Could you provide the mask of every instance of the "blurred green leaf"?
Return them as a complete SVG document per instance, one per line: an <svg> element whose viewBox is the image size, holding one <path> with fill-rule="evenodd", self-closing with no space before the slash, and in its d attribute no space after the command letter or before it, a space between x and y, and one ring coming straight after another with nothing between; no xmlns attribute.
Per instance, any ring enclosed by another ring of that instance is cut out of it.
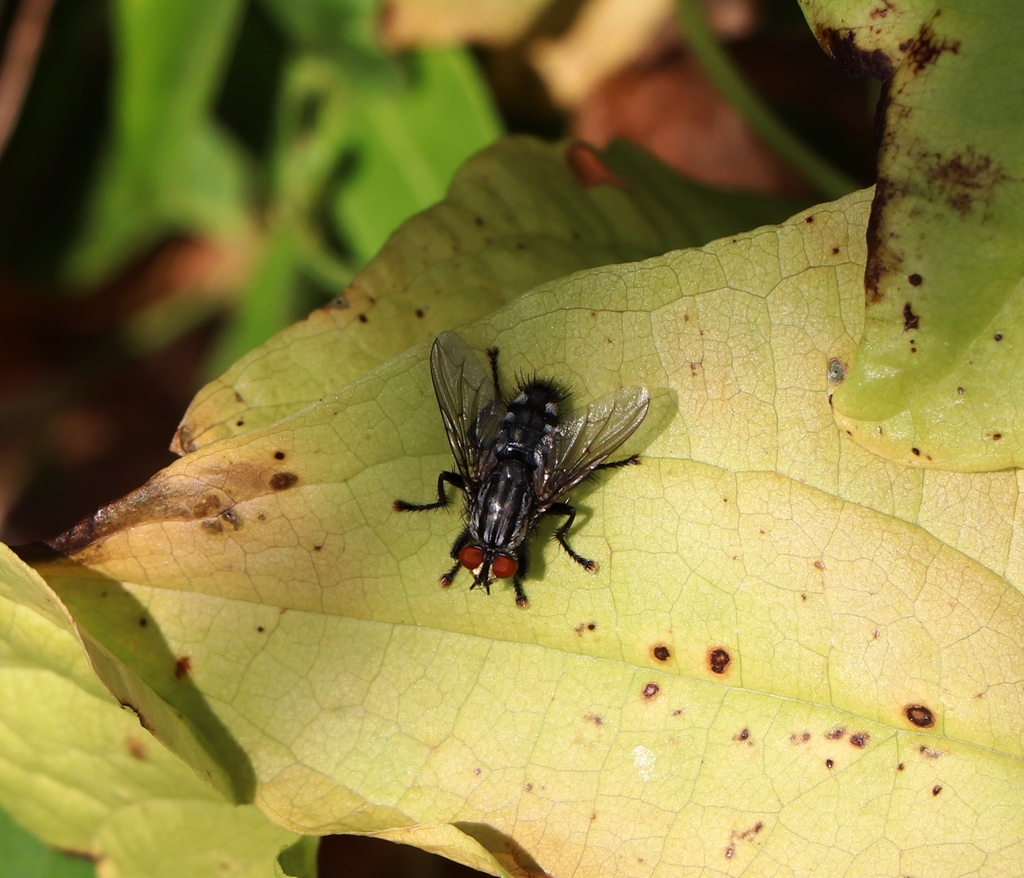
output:
<svg viewBox="0 0 1024 878"><path fill-rule="evenodd" d="M497 139L502 127L474 61L465 49L426 51L418 55L410 87L403 90L363 89L354 100L352 126L355 169L351 180L340 189L333 210L339 230L345 235L360 264L375 254L394 230L409 217L442 200L453 174L469 157Z"/></svg>
<svg viewBox="0 0 1024 878"><path fill-rule="evenodd" d="M241 0L176 0L175 4L154 0L120 0L114 5L115 33L114 111L109 147L94 183L92 200L78 245L66 269L69 279L80 284L95 283L124 260L168 233L184 231L227 234L243 228L246 168L241 153L212 118L212 109L242 10Z"/></svg>
<svg viewBox="0 0 1024 878"><path fill-rule="evenodd" d="M0 809L0 849L3 853L0 863L0 878L92 878L95 874L95 868L91 860L62 853L44 844L33 835L15 823L6 812Z"/></svg>
<svg viewBox="0 0 1024 878"><path fill-rule="evenodd" d="M453 174L469 155L497 137L499 126L479 74L465 50L429 51L418 57L418 73L399 87L353 81L334 63L312 54L295 58L286 72L277 114L277 145L272 161L265 252L239 295L239 304L211 361L211 373L220 371L305 313L310 305L301 299L304 282L321 289L321 300L337 292L351 279L355 266L369 258L404 220L441 200ZM339 253L339 237L354 251L350 257ZM333 203L333 211L320 209L326 200ZM349 156L353 166L343 173Z"/></svg>
<svg viewBox="0 0 1024 878"><path fill-rule="evenodd" d="M213 375L228 367L245 353L258 346L282 327L288 325L297 315L292 313L296 295L296 226L290 223L283 223L277 227L264 249L261 262L241 289L232 317L219 338L217 348L207 364L208 372Z"/></svg>
<svg viewBox="0 0 1024 878"><path fill-rule="evenodd" d="M877 3L847 1L809 5L808 14L821 14L817 29L826 45L852 59L893 74L880 109L884 125L879 160L879 175L868 232L867 305L864 336L843 383L834 391L835 410L842 426L873 451L904 464L967 471L996 470L1024 464L1024 246L1024 90L1006 84L1021 82L1024 21L1016 0L949 0L892 5L875 27Z"/></svg>
<svg viewBox="0 0 1024 878"><path fill-rule="evenodd" d="M379 0L262 0L263 4L302 53L316 54L343 68L353 80L394 78L393 64L389 55L381 50L377 36L380 7Z"/></svg>

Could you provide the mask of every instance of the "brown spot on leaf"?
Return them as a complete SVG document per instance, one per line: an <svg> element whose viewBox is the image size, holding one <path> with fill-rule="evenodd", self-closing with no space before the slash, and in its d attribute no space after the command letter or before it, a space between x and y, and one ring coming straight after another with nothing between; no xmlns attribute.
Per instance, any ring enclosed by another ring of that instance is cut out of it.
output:
<svg viewBox="0 0 1024 878"><path fill-rule="evenodd" d="M191 508L191 514L194 519L203 519L211 517L220 511L223 505L221 498L215 494L206 494L199 499Z"/></svg>
<svg viewBox="0 0 1024 878"><path fill-rule="evenodd" d="M365 313L362 313L357 316L360 323L368 323L369 319Z"/></svg>
<svg viewBox="0 0 1024 878"><path fill-rule="evenodd" d="M970 145L963 150L949 155L937 153L925 153L921 160L930 188L934 193L936 200L941 199L961 216L967 216L977 203L989 207L998 189L1012 179L1002 165L989 156L978 152Z"/></svg>
<svg viewBox="0 0 1024 878"><path fill-rule="evenodd" d="M922 276L918 273L911 273L908 278L909 283L913 286L920 286L922 282Z"/></svg>
<svg viewBox="0 0 1024 878"><path fill-rule="evenodd" d="M91 851L87 851L74 848L57 846L55 849L65 856L97 864L101 863L105 857L102 854L98 854Z"/></svg>
<svg viewBox="0 0 1024 878"><path fill-rule="evenodd" d="M937 796L942 790L942 785L935 785L932 789L932 795Z"/></svg>
<svg viewBox="0 0 1024 878"><path fill-rule="evenodd" d="M257 626L256 630L257 630L258 633L264 633L265 629L264 626Z"/></svg>
<svg viewBox="0 0 1024 878"><path fill-rule="evenodd" d="M660 691L660 687L655 682L648 682L642 690L642 694L645 699L650 700L657 696Z"/></svg>
<svg viewBox="0 0 1024 878"><path fill-rule="evenodd" d="M944 54L958 54L961 44L959 40L946 40L939 37L930 24L925 24L920 30L917 38L912 44L907 53L905 62L910 66L915 74L919 74L932 65Z"/></svg>
<svg viewBox="0 0 1024 878"><path fill-rule="evenodd" d="M708 664L711 671L715 674L719 675L724 674L731 662L731 655L725 648L717 647L708 652Z"/></svg>
<svg viewBox="0 0 1024 878"><path fill-rule="evenodd" d="M849 741L852 746L863 749L870 739L870 735L865 732L859 732L851 735Z"/></svg>
<svg viewBox="0 0 1024 878"><path fill-rule="evenodd" d="M144 743L136 738L130 736L125 739L125 747L130 756L135 759L140 761L144 761L148 758Z"/></svg>
<svg viewBox="0 0 1024 878"><path fill-rule="evenodd" d="M223 532L224 528L222 522L217 519L208 519L201 522L201 528L211 533L218 534Z"/></svg>
<svg viewBox="0 0 1024 878"><path fill-rule="evenodd" d="M740 742L747 741L750 736L750 732L748 728L745 728L733 736L733 740Z"/></svg>
<svg viewBox="0 0 1024 878"><path fill-rule="evenodd" d="M274 453L274 458L277 460L284 460L286 456L285 452L279 450Z"/></svg>
<svg viewBox="0 0 1024 878"><path fill-rule="evenodd" d="M891 241L885 241L883 234L883 224L890 195L891 186L886 178L880 176L877 180L866 231L867 259L865 270L865 279L866 301L870 304L879 302L884 298L879 288L882 279L894 270L894 266L902 262L902 256L891 252ZM880 102L880 109L884 101L884 94Z"/></svg>
<svg viewBox="0 0 1024 878"><path fill-rule="evenodd" d="M893 62L882 49L865 50L857 45L856 32L850 29L837 29L818 26L815 31L817 39L823 48L837 63L846 75L853 77L870 76L881 81L890 79L894 71Z"/></svg>
<svg viewBox="0 0 1024 878"><path fill-rule="evenodd" d="M870 10L869 17L874 20L886 18L891 11L895 11L896 5L889 0L883 0L883 5Z"/></svg>
<svg viewBox="0 0 1024 878"><path fill-rule="evenodd" d="M225 522L232 526L233 529L237 531L241 528L243 521L239 513L232 506L222 512L219 517Z"/></svg>
<svg viewBox="0 0 1024 878"><path fill-rule="evenodd" d="M282 471L273 474L270 479L270 487L276 491L286 490L292 487L298 482L299 478L296 474L290 472Z"/></svg>
<svg viewBox="0 0 1024 878"><path fill-rule="evenodd" d="M730 833L730 842L726 850L725 855L727 859L731 859L736 854L736 842L744 842L748 843L753 842L756 837L762 830L764 826L763 821L758 821L744 830L732 830Z"/></svg>
<svg viewBox="0 0 1024 878"><path fill-rule="evenodd" d="M1000 342L1003 338L1003 337L1002 333L996 333L993 337L996 342Z"/></svg>
<svg viewBox="0 0 1024 878"><path fill-rule="evenodd" d="M136 715L142 727L148 731L153 732L152 728L144 716L135 705L127 701L121 700L119 702L122 707L127 709Z"/></svg>
<svg viewBox="0 0 1024 878"><path fill-rule="evenodd" d="M919 449L915 447L911 447L911 452L916 456L920 456L921 453Z"/></svg>
<svg viewBox="0 0 1024 878"><path fill-rule="evenodd" d="M817 569L822 571L826 569L825 563L819 559L813 562L813 566Z"/></svg>
<svg viewBox="0 0 1024 878"><path fill-rule="evenodd" d="M653 648L652 653L654 657L657 661L664 662L670 658L671 654L669 648L664 645L658 645Z"/></svg>
<svg viewBox="0 0 1024 878"><path fill-rule="evenodd" d="M905 768L904 763L900 762L897 766L897 771L903 772Z"/></svg>
<svg viewBox="0 0 1024 878"><path fill-rule="evenodd" d="M420 308L415 309L415 314L417 318L421 318L425 317L425 313L424 309Z"/></svg>
<svg viewBox="0 0 1024 878"><path fill-rule="evenodd" d="M825 737L829 740L834 740L841 739L845 735L846 729L843 727L837 727L826 733Z"/></svg>
<svg viewBox="0 0 1024 878"><path fill-rule="evenodd" d="M789 737L790 744L797 745L807 743L811 738L811 734L808 730L801 733L792 733Z"/></svg>
<svg viewBox="0 0 1024 878"><path fill-rule="evenodd" d="M826 760L826 768L830 770L834 767L834 761L830 758Z"/></svg>
<svg viewBox="0 0 1024 878"><path fill-rule="evenodd" d="M578 142L568 146L565 152L566 161L570 169L578 181L586 188L590 188L601 185L611 185L624 190L628 189L626 183L608 167L606 163L599 157L593 147L586 143Z"/></svg>
<svg viewBox="0 0 1024 878"><path fill-rule="evenodd" d="M928 747L924 745L919 745L919 753L925 758L934 760L939 759L942 755L940 751Z"/></svg>
<svg viewBox="0 0 1024 878"><path fill-rule="evenodd" d="M603 726L604 720L600 715L589 713L584 716L584 719L598 727Z"/></svg>
<svg viewBox="0 0 1024 878"><path fill-rule="evenodd" d="M904 304L903 313L903 331L906 332L919 328L919 316L913 312L911 304L908 302Z"/></svg>
<svg viewBox="0 0 1024 878"><path fill-rule="evenodd" d="M139 621L138 623L140 627L147 627L148 623L148 619L145 617L140 617Z"/></svg>
<svg viewBox="0 0 1024 878"><path fill-rule="evenodd" d="M920 728L932 728L935 724L935 718L931 710L925 706L917 704L913 704L905 707L905 715L912 724Z"/></svg>
<svg viewBox="0 0 1024 878"><path fill-rule="evenodd" d="M190 657L186 655L177 658L174 669L174 675L176 679L181 679L187 676L191 673L191 661Z"/></svg>

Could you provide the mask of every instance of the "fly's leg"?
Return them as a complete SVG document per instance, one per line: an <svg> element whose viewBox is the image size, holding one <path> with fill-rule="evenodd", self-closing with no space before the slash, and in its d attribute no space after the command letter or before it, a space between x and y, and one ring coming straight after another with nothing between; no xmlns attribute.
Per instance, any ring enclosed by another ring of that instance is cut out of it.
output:
<svg viewBox="0 0 1024 878"><path fill-rule="evenodd" d="M628 458L616 461L601 463L594 468L594 472L601 470L618 468L630 465L640 465L640 456L635 454Z"/></svg>
<svg viewBox="0 0 1024 878"><path fill-rule="evenodd" d="M394 500L392 505L395 511L421 511L447 507L451 501L445 492L444 481L460 490L465 490L465 483L461 475L443 470L439 475L437 483L437 498L436 502L425 504L415 504L399 499Z"/></svg>
<svg viewBox="0 0 1024 878"><path fill-rule="evenodd" d="M452 583L461 566L459 559L459 555L469 538L469 529L467 528L462 531L453 544L450 555L457 562L449 570L440 577L440 583L443 588L448 588Z"/></svg>
<svg viewBox="0 0 1024 878"><path fill-rule="evenodd" d="M457 561L452 567L440 577L440 583L443 588L448 588L452 583L461 566Z"/></svg>
<svg viewBox="0 0 1024 878"><path fill-rule="evenodd" d="M487 350L487 355L490 363L492 378L495 394L495 398L499 400L502 399L498 369L498 358L499 350L496 346Z"/></svg>
<svg viewBox="0 0 1024 878"><path fill-rule="evenodd" d="M576 553L568 544L566 538L575 518L576 509L567 503L554 503L548 509L546 514L567 516L567 520L563 524L555 533L555 538L562 547L572 559L589 572L594 572L597 566L595 562Z"/></svg>
<svg viewBox="0 0 1024 878"><path fill-rule="evenodd" d="M516 571L513 577L513 586L515 590L516 599L516 603L519 608L524 609L528 609L528 600L522 585L522 583L527 573L528 565L528 556L526 548L524 544L519 550L516 557L517 565Z"/></svg>

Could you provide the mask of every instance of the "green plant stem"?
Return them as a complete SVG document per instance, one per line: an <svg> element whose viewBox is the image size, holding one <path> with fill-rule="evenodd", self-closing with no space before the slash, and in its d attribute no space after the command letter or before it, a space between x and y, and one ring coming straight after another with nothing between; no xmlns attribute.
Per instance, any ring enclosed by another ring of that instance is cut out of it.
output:
<svg viewBox="0 0 1024 878"><path fill-rule="evenodd" d="M807 178L825 198L836 199L859 187L854 180L825 161L790 132L745 81L710 29L698 0L677 0L678 16L693 52L712 82L753 130L788 164Z"/></svg>

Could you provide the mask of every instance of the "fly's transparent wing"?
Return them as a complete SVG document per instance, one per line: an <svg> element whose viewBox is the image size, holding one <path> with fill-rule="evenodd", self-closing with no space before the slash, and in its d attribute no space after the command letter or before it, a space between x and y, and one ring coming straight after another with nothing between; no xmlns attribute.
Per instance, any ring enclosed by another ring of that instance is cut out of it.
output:
<svg viewBox="0 0 1024 878"><path fill-rule="evenodd" d="M477 357L456 333L448 331L438 336L432 347L430 361L433 384L449 442L460 474L469 482L474 481L480 459L489 449L505 412L503 404L497 397L492 378L486 373Z"/></svg>
<svg viewBox="0 0 1024 878"><path fill-rule="evenodd" d="M649 394L645 387L628 387L591 403L584 413L561 424L550 467L537 491L538 499L542 504L552 502L572 489L628 439L644 420L649 406Z"/></svg>

